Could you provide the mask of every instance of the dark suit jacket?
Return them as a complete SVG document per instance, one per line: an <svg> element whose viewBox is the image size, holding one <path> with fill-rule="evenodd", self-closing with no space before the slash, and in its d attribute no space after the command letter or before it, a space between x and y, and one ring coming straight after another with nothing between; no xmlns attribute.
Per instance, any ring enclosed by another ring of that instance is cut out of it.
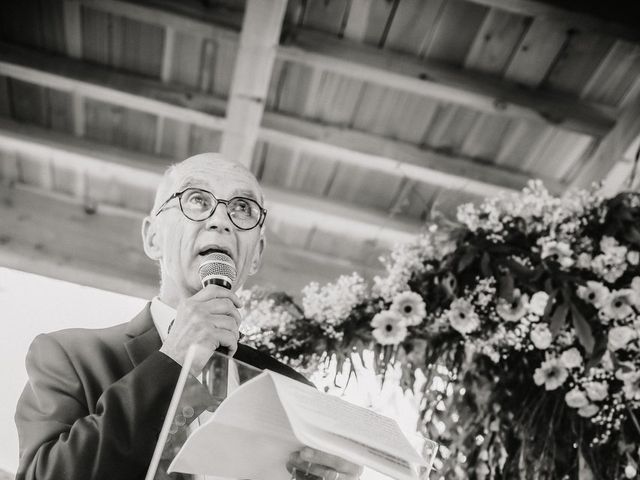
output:
<svg viewBox="0 0 640 480"><path fill-rule="evenodd" d="M19 436L20 460L16 480L55 480L144 479L181 367L160 351L161 341L152 320L148 304L143 311L128 323L100 330L72 329L38 336L33 342L26 359L29 380L18 402L15 418ZM259 368L272 370L307 383L306 379L277 360L250 347L240 344L234 358Z"/></svg>

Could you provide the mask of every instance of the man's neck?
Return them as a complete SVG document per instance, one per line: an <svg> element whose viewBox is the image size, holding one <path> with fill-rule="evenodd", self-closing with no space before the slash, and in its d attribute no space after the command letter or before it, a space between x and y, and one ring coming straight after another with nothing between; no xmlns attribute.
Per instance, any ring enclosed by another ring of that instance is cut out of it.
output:
<svg viewBox="0 0 640 480"><path fill-rule="evenodd" d="M163 282L161 286L158 298L166 305L176 309L179 303L183 298L187 298L189 296L186 292L182 293L178 291L166 282Z"/></svg>

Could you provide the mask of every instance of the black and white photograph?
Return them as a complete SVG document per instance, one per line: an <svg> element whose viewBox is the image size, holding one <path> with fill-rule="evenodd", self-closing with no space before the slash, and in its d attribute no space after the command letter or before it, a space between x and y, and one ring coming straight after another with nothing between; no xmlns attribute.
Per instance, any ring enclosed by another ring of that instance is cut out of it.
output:
<svg viewBox="0 0 640 480"><path fill-rule="evenodd" d="M0 319L0 480L640 480L640 0L7 0L0 2Z"/></svg>

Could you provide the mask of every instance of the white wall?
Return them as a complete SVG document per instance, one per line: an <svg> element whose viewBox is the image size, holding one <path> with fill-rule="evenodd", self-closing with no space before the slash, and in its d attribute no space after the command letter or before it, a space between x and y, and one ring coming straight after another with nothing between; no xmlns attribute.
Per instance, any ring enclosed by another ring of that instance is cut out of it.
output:
<svg viewBox="0 0 640 480"><path fill-rule="evenodd" d="M0 468L15 473L18 459L18 447L17 434L13 418L17 400L27 380L24 359L30 343L37 334L72 327L97 328L124 322L132 318L145 304L145 300L104 291L0 267L0 317L2 321L0 333L0 377L2 384L0 392Z"/></svg>

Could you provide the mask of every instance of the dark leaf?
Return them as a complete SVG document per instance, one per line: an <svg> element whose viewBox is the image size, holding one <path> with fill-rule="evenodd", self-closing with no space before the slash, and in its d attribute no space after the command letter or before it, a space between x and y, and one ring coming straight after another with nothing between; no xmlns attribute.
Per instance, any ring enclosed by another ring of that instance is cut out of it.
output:
<svg viewBox="0 0 640 480"><path fill-rule="evenodd" d="M459 260L457 268L457 272L459 273L463 271L472 264L475 259L478 251L474 248L470 247Z"/></svg>
<svg viewBox="0 0 640 480"><path fill-rule="evenodd" d="M555 301L558 291L556 288L549 293L549 298L546 306L544 311L543 320L548 320L553 309Z"/></svg>
<svg viewBox="0 0 640 480"><path fill-rule="evenodd" d="M549 327L552 334L555 337L564 326L569 308L569 305L566 303L561 303L555 310L552 316L551 315L550 327Z"/></svg>
<svg viewBox="0 0 640 480"><path fill-rule="evenodd" d="M490 264L490 258L489 253L485 252L482 257L480 266L483 276L488 277L493 275Z"/></svg>
<svg viewBox="0 0 640 480"><path fill-rule="evenodd" d="M499 279L499 290L498 292L499 296L510 302L513 298L514 284L514 279L510 272L507 270L500 273Z"/></svg>
<svg viewBox="0 0 640 480"><path fill-rule="evenodd" d="M587 371L594 367L598 365L603 357L607 350L607 346L608 338L606 335L600 335L596 340L595 345L592 356L586 363L586 367Z"/></svg>
<svg viewBox="0 0 640 480"><path fill-rule="evenodd" d="M640 247L640 233L637 228L631 226L624 232L624 236L627 241L635 245Z"/></svg>
<svg viewBox="0 0 640 480"><path fill-rule="evenodd" d="M578 308L573 303L571 307L572 313L572 319L577 336L580 342L584 347L589 356L593 354L595 344L595 340L592 333L592 329Z"/></svg>

